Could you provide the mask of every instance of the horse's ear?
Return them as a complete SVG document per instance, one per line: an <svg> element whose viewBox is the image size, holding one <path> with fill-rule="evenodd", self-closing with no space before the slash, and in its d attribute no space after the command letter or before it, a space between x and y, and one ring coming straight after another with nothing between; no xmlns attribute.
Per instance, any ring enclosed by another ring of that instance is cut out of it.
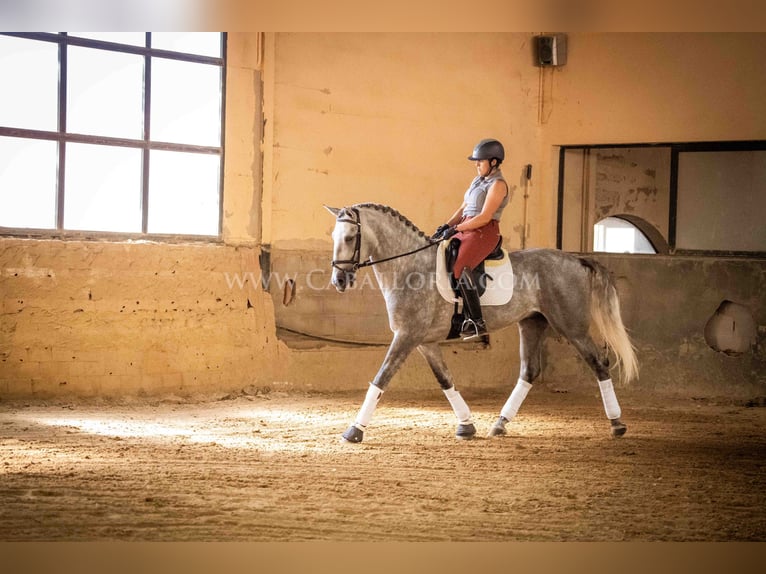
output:
<svg viewBox="0 0 766 574"><path fill-rule="evenodd" d="M325 209L326 209L332 214L336 217L338 217L341 210L340 208L335 208L324 205Z"/></svg>

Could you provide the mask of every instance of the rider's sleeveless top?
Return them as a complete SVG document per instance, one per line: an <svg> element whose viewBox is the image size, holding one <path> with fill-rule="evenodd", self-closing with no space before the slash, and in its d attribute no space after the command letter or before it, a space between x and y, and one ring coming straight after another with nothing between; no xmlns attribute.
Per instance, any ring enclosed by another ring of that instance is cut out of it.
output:
<svg viewBox="0 0 766 574"><path fill-rule="evenodd" d="M472 217L481 214L487 194L492 185L498 180L505 182L508 187L500 169L497 169L486 177L481 177L477 176L472 182L465 194L464 198L465 206L463 210L463 216ZM491 218L499 221L503 210L509 202L509 193L507 192L499 207Z"/></svg>

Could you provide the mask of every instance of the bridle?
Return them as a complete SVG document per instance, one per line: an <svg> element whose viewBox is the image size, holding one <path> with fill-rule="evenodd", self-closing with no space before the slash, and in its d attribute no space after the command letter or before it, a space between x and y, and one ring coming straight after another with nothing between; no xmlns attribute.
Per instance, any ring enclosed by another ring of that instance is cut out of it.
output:
<svg viewBox="0 0 766 574"><path fill-rule="evenodd" d="M338 217L335 223L348 223L356 226L355 244L351 259L341 260L331 260L332 267L344 273L350 285L353 285L354 277L355 272L360 268L371 266L403 257L411 255L437 245L445 239L441 239L434 241L429 241L426 245L411 251L404 253L373 261L371 258L365 261L361 261L361 220L358 208L344 208L344 212L349 212L354 214L354 218L344 217ZM350 268L346 267L342 267L339 265L350 265Z"/></svg>
<svg viewBox="0 0 766 574"><path fill-rule="evenodd" d="M359 268L371 264L368 262L360 263L361 253L361 228L360 215L358 209L354 208L343 210L347 212L350 211L355 215L355 219L344 217L345 218L338 217L335 223L348 223L356 226L355 247L351 259L341 260L332 260L331 264L333 268L345 273L347 276L351 275L350 282L353 282L353 275ZM351 268L346 268L340 267L341 264L346 265L351 265Z"/></svg>

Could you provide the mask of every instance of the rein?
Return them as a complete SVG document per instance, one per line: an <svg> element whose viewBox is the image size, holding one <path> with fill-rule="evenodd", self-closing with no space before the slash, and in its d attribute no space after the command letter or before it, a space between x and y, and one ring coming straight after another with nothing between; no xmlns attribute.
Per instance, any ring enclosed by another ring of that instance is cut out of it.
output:
<svg viewBox="0 0 766 574"><path fill-rule="evenodd" d="M333 260L330 265L342 271L347 272L350 270L340 268L337 264L351 264L352 267L350 271L354 272L360 268L371 266L411 255L437 245L445 239L440 239L436 241L431 241L427 244L414 250L377 260L370 259L364 262L360 261L361 235L361 224L359 210L351 207L351 211L356 215L356 219L338 218L337 222L354 224L357 228L355 246L352 259L346 260Z"/></svg>
<svg viewBox="0 0 766 574"><path fill-rule="evenodd" d="M438 241L434 241L414 250L374 261L370 260L363 262L359 263L358 268L370 266L408 256L424 250L437 245L445 239L439 239Z"/></svg>

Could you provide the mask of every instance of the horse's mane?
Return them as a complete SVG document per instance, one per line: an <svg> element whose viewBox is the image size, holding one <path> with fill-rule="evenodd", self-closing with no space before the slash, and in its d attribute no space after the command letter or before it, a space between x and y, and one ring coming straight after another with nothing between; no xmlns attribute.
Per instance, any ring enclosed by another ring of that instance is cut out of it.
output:
<svg viewBox="0 0 766 574"><path fill-rule="evenodd" d="M352 206L359 209L370 209L387 214L397 219L401 222L408 228L412 230L422 237L426 237L426 234L421 230L410 220L408 218L389 206L373 203L360 203Z"/></svg>

